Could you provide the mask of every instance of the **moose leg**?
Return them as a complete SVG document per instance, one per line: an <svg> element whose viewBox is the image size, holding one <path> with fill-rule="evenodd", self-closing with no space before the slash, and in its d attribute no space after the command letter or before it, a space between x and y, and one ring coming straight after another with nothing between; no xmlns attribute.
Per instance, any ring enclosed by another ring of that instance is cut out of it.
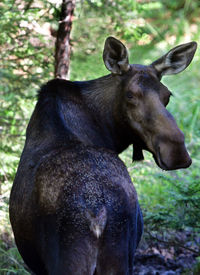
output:
<svg viewBox="0 0 200 275"><path fill-rule="evenodd" d="M129 273L127 274L133 274L134 258L134 256L136 249L138 246L142 236L143 228L143 219L139 204L137 204L136 208L135 215L133 215L133 222L129 230L130 234L129 235Z"/></svg>
<svg viewBox="0 0 200 275"><path fill-rule="evenodd" d="M16 241L18 249L23 258L25 263L29 266L34 273L34 274L39 275L47 275L48 273L45 267L43 262L40 257L36 249L33 244L26 240L27 241L21 240L18 241L20 242Z"/></svg>
<svg viewBox="0 0 200 275"><path fill-rule="evenodd" d="M99 249L97 265L96 271L95 275L133 275L134 257L135 251L141 238L143 226L142 216L138 203L135 209L131 215L131 219L126 219L130 221L127 223L125 222L118 226L114 226L111 226L104 236ZM118 222L113 222L114 225Z"/></svg>
<svg viewBox="0 0 200 275"><path fill-rule="evenodd" d="M117 239L113 240L112 237L110 239L104 240L104 244L101 245L100 250L98 256L97 266L96 268L95 275L111 275L109 274L116 275L130 275L129 270L129 262L128 247L128 243L127 239L124 239L124 238L120 240L120 236L118 240Z"/></svg>
<svg viewBox="0 0 200 275"><path fill-rule="evenodd" d="M133 273L129 273L128 260L128 256L127 254L123 255L119 254L114 251L113 251L108 254L110 255L106 254L99 259L95 274L96 275L111 275L109 274L116 275L129 275Z"/></svg>
<svg viewBox="0 0 200 275"><path fill-rule="evenodd" d="M96 267L97 255L97 243L96 238L92 235L90 231L86 231L80 232L75 227L71 226L65 226L64 231L61 225L60 231L55 225L55 218L48 216L48 218L43 217L42 221L38 222L37 242L38 248L42 256L43 264L47 272L40 275L49 274L47 275L93 275ZM39 275L41 273L35 273Z"/></svg>
<svg viewBox="0 0 200 275"><path fill-rule="evenodd" d="M143 219L142 212L139 205L138 203L137 221L137 240L136 249L137 247L138 246L142 236L143 230Z"/></svg>
<svg viewBox="0 0 200 275"><path fill-rule="evenodd" d="M59 259L55 273L51 275L55 275L93 275L95 271L97 258L97 251L96 240L93 239L95 238L90 238L90 236L79 237L75 236L73 242L74 243L67 242L60 244Z"/></svg>

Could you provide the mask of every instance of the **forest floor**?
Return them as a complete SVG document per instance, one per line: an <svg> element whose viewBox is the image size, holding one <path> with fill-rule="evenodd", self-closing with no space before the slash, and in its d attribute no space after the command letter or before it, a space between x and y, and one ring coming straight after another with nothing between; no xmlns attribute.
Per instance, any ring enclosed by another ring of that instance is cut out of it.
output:
<svg viewBox="0 0 200 275"><path fill-rule="evenodd" d="M173 246L172 242L169 246L169 242L159 242L155 240L151 242L149 247L148 245L149 241L142 241L138 248L136 253L135 260L134 275L196 275L200 275L200 272L198 264L198 245L199 239L197 236L195 242L191 240L191 236L187 236L188 233L183 232L178 234L179 241L180 247L177 242Z"/></svg>
<svg viewBox="0 0 200 275"><path fill-rule="evenodd" d="M165 258L162 254L156 253L143 254L141 251L136 254L135 261L134 274L137 275L175 275L188 274L186 275L200 274L200 273L194 273L193 270L196 264L196 260L194 255L191 253L183 253L176 257L176 259Z"/></svg>

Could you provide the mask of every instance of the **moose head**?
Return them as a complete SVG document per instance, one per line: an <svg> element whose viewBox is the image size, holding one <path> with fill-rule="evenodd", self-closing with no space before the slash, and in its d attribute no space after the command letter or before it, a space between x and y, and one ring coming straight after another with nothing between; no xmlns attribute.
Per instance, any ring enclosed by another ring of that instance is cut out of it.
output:
<svg viewBox="0 0 200 275"><path fill-rule="evenodd" d="M148 66L133 64L129 64L127 49L120 41L112 37L108 37L105 43L103 58L105 65L116 79L120 77L121 89L119 97L121 111L124 123L128 123L130 136L132 133L134 150L133 159L138 160L143 159L142 149L144 149L152 153L157 165L164 170L171 170L189 167L192 161L186 149L184 141L184 135L177 125L176 121L166 108L172 93L161 82L161 78L165 75L170 75L180 73L189 65L192 60L197 47L196 41L180 45L172 49L166 54ZM116 112L116 120L119 115ZM119 112L119 108L116 110Z"/></svg>

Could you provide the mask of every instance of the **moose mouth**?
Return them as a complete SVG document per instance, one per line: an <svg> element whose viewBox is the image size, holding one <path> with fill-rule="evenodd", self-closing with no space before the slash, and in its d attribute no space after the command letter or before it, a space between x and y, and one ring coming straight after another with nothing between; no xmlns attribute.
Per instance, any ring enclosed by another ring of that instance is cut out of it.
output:
<svg viewBox="0 0 200 275"><path fill-rule="evenodd" d="M185 147L185 145L184 144L182 149L178 151L177 152L175 155L173 151L171 155L170 154L170 149L167 153L167 156L161 153L161 149L159 146L155 155L153 152L153 157L156 163L162 170L166 170L166 171L179 169L183 168L187 168L191 165L192 161Z"/></svg>

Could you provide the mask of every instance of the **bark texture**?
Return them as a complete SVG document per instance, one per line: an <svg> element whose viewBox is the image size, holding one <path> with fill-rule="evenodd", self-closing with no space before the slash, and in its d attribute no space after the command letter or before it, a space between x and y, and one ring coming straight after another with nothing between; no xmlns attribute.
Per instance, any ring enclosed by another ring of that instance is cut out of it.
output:
<svg viewBox="0 0 200 275"><path fill-rule="evenodd" d="M63 0L61 9L61 13L58 31L57 34L56 44L55 59L55 76L56 78L60 78L67 79L68 75L70 59L70 54L71 50L70 43L70 35L72 27L73 13L74 13L75 5L76 0Z"/></svg>

